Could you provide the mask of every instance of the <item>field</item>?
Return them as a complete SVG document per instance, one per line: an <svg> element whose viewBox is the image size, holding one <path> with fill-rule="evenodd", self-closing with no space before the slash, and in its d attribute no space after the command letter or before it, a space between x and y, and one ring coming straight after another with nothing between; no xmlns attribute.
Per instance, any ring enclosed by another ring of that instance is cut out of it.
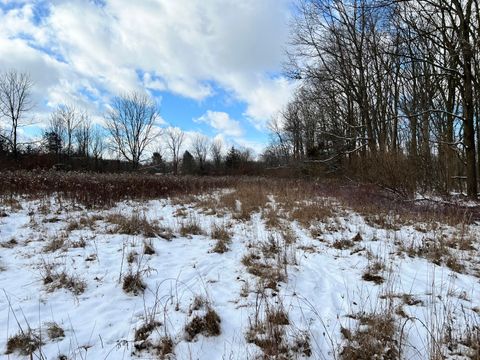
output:
<svg viewBox="0 0 480 360"><path fill-rule="evenodd" d="M454 198L444 201L437 198L401 200L368 185L261 178L204 178L145 175L101 175L46 172L14 172L0 174L0 358L10 359L314 359L480 359L480 248L479 205Z"/></svg>

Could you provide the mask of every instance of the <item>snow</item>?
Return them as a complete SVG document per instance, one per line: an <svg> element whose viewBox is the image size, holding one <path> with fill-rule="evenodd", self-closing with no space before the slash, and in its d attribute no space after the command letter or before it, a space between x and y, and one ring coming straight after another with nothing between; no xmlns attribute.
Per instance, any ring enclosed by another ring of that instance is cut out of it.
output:
<svg viewBox="0 0 480 360"><path fill-rule="evenodd" d="M270 236L279 236L277 230L267 228L260 214L255 214L250 221L235 220L228 214L223 217L208 214L192 205L182 206L167 200L155 200L144 203L124 202L112 209L89 211L75 205L58 202L53 198L48 201L21 201L22 210L6 209L7 216L0 218L0 286L3 292L0 297L0 358L12 359L23 358L17 353L4 355L8 338L23 328L41 329L43 359L55 359L62 353L70 359L104 359L155 358L151 353L134 351L134 333L152 312L161 323L151 336L158 339L166 333L173 339L176 359L250 359L261 354L260 348L246 341L245 335L255 311L258 294L254 291L257 280L242 263L243 256L256 249L254 244L267 241ZM430 236L438 235L439 230L420 232L412 226L403 226L397 230L378 229L368 225L361 215L345 212L330 224L321 224L322 234L318 237L295 222L287 224L298 240L292 246L286 281L279 284L278 289L267 291L269 303L283 305L290 318L289 333L303 332L309 335L313 359L332 359L344 341L339 330L343 327L353 328L356 321L347 315L377 310L385 305L380 296L409 294L422 303L402 306L410 318L403 319L406 344L404 358L423 359L430 345L429 334L434 323L441 326L449 316L459 331L470 321L479 324L480 315L471 309L480 309L480 286L478 276L472 269L478 269L479 256L470 259L467 273L461 274L419 257L410 257L399 251L398 244L420 243ZM143 256L143 236L119 234L112 231L113 226L105 220L107 214L123 214L127 216L135 212L172 230L176 236L169 241L161 238L151 239L156 254ZM214 336L197 335L193 341L186 341L184 326L201 310L192 310L192 304L197 296L204 297L221 318L221 335ZM85 281L88 287L78 296L66 289L49 290L43 283L42 274L45 264L55 264L56 268ZM147 289L143 295L137 296L123 292L120 278L130 267L141 270ZM214 223L220 224L231 223L232 241L227 252L220 254L211 251L216 241L208 235ZM362 273L376 259L386 263L386 282L380 285L362 280ZM184 220L175 214L185 206L188 219L194 219L206 232L202 235L179 236L179 228ZM70 247L51 252L43 250L49 240L63 236L70 241L85 240L86 246L77 248ZM66 230L70 220L93 215L103 216L93 226L70 231ZM65 337L56 340L48 339L45 328L47 322L57 322L65 331ZM339 249L330 246L337 240L354 238L359 233L362 239L351 248ZM133 250L140 254L132 265L127 264L126 254ZM478 225L471 225L470 232L479 240ZM441 225L443 233L454 232L454 228ZM246 283L249 288L248 296L241 296ZM19 244L4 245L14 238Z"/></svg>

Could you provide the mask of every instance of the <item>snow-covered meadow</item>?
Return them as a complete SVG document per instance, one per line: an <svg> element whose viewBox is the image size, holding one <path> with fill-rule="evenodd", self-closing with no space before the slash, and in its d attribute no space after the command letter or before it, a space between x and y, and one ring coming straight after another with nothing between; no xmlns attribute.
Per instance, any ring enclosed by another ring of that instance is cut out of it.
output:
<svg viewBox="0 0 480 360"><path fill-rule="evenodd" d="M270 193L267 185L256 195L257 188L224 189L206 194L140 201L124 200L112 208L87 209L80 204L53 196L31 199L13 197L2 203L0 225L0 358L67 359L277 359L366 359L374 354L387 359L477 359L480 353L478 342L480 334L480 227L475 224L448 224L432 220L404 221L393 215L361 215L332 198L284 199L280 191Z"/></svg>

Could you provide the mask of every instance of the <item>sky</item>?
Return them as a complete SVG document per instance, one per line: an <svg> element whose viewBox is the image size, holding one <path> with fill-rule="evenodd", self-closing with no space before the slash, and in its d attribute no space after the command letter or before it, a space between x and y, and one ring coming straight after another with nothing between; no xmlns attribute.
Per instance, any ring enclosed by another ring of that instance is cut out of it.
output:
<svg viewBox="0 0 480 360"><path fill-rule="evenodd" d="M190 135L198 133L221 139L228 145L249 147L259 154L268 142L267 122L291 99L295 84L281 74L288 34L291 0L30 0L0 0L0 71L12 69L28 72L34 82L33 95L36 105L31 117L34 125L24 130L26 135L38 135L47 124L49 115L58 105L73 104L78 108L88 111L94 121L101 124L111 98L132 91L147 91L159 105L162 127L179 127Z"/></svg>

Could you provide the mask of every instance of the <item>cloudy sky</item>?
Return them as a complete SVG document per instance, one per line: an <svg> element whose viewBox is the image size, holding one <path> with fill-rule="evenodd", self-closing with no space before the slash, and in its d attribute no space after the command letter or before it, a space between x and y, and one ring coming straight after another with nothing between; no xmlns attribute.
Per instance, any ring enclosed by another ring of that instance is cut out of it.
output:
<svg viewBox="0 0 480 360"><path fill-rule="evenodd" d="M293 90L293 84L281 74L285 43L287 42L290 0L29 0L0 0L0 71L13 68L29 72L35 83L34 93L36 104L34 117L37 125L28 131L38 131L47 118L50 111L60 104L71 103L88 110L94 119L99 122L112 96L133 90L147 90L158 102L164 126L175 126L189 132L199 132L212 137L219 137L232 144L247 146L259 151L269 138L265 128L268 121L288 100Z"/></svg>

